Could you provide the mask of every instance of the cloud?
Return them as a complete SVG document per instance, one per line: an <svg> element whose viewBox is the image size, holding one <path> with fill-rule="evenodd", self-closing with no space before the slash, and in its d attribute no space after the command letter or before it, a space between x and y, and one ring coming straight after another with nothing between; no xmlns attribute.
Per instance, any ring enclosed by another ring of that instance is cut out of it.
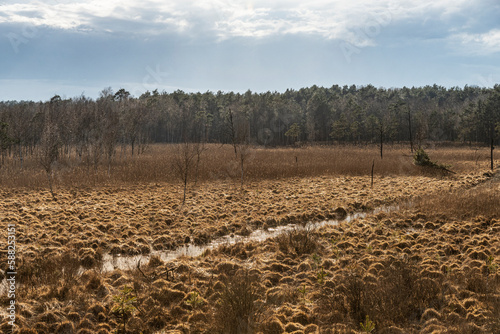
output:
<svg viewBox="0 0 500 334"><path fill-rule="evenodd" d="M450 42L452 46L457 49L463 53L470 55L490 55L500 53L500 29L492 29L487 32L483 33L478 33L474 34L470 33L461 33L450 36Z"/></svg>
<svg viewBox="0 0 500 334"><path fill-rule="evenodd" d="M343 39L359 46L373 45L373 37L383 26L395 22L407 20L415 20L422 21L436 19L443 20L465 10L467 6L465 0L408 0L403 3L390 0L360 0L350 1L336 0L332 1L314 0L306 2L295 0L284 1L244 0L237 1L221 0L205 0L189 2L182 0L172 0L167 2L159 0L140 1L136 0L84 1L61 1L48 0L19 3L11 2L0 6L3 14L0 18L0 23L22 23L68 30L89 29L97 31L154 34L170 32L198 35L210 34L220 39L236 37L254 37L258 38L282 34L313 34L328 39ZM128 30L124 22L128 22L133 29Z"/></svg>
<svg viewBox="0 0 500 334"><path fill-rule="evenodd" d="M85 34L104 34L109 36L149 38L156 36L175 35L187 40L194 39L210 42L241 38L256 40L294 35L318 37L328 42L334 40L353 48L374 47L381 43L395 43L413 45L422 41L439 39L462 54L488 55L499 51L499 29L483 33L493 25L483 26L485 20L470 19L492 11L487 0L484 5L471 4L465 0L407 0L403 2L391 0L312 0L308 1L290 0L267 1L263 0L203 0L195 1L173 0L166 2L162 0L108 0L73 1L37 0L24 3L9 1L0 6L0 31L14 24L38 28L47 28L70 34L77 32ZM385 41L380 37L383 32L387 37Z"/></svg>
<svg viewBox="0 0 500 334"><path fill-rule="evenodd" d="M111 32L137 32L149 34L166 30L183 31L187 25L186 17L187 13L176 11L175 6L151 1L122 0L100 1L93 0L86 2L70 2L66 3L50 1L34 1L27 3L13 3L0 6L4 17L0 16L0 23L18 23L37 26L42 26L65 30L78 30L83 27L88 30ZM127 27L116 22L129 22L135 31L127 31ZM140 30L136 30L138 25L142 26ZM150 29L153 24L155 29Z"/></svg>

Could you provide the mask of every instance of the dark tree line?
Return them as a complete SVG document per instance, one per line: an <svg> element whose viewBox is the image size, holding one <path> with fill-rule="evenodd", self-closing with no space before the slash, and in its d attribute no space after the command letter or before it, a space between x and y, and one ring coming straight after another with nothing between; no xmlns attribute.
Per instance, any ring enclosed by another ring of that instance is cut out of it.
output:
<svg viewBox="0 0 500 334"><path fill-rule="evenodd" d="M334 85L328 89L316 86L283 92L253 93L249 91L243 94L228 92L186 93L180 90L172 93L153 91L134 99L124 88L114 93L110 88L103 90L96 100L82 96L70 99L62 99L56 95L46 102L19 101L0 102L0 151L3 160L7 155L18 157L21 164L25 156L32 156L49 141L53 151L55 143L61 156L75 154L83 162L96 169L99 164L110 164L115 154L140 155L149 143L214 142L235 144L235 141L268 146L289 145L299 142L324 143L351 143L355 144L407 142L416 147L430 141L448 141L465 143L498 143L500 128L500 86L485 88L471 86L447 88L435 85L416 88L377 88L371 85L359 87Z"/></svg>

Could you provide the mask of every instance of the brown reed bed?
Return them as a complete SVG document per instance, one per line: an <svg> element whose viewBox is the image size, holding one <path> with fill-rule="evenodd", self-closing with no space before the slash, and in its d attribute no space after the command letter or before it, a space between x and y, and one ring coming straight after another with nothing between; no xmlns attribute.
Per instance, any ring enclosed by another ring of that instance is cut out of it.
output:
<svg viewBox="0 0 500 334"><path fill-rule="evenodd" d="M479 216L483 216L493 218L500 218L500 182L490 182L466 191L462 189L450 192L444 196L441 194L437 194L421 197L413 203L415 208L431 216L444 216L450 219L465 219Z"/></svg>
<svg viewBox="0 0 500 334"><path fill-rule="evenodd" d="M378 176L391 175L420 175L426 172L413 164L412 156L407 147L388 145L384 152L384 158L380 159L378 148L374 146L307 146L299 148L272 148L252 147L248 150L244 165L244 182L252 181L298 177L312 177L326 175L342 175L361 176L370 174L374 162L374 174ZM180 181L173 167L177 145L157 144L149 146L143 154L131 156L127 151L118 150L110 166L104 161L95 166L72 155L66 156L55 163L53 176L55 187L73 187L128 184L135 183L175 183ZM232 145L207 144L202 154L197 172L193 163L190 170L189 181L208 182L220 180L230 180L237 182L241 176L239 161L235 156ZM462 173L483 169L488 166L488 153L486 148L453 147L449 148L429 148L428 152L432 160L449 165L454 172ZM22 169L18 160L8 158L1 170L0 185L9 187L47 188L47 175L34 159L28 157L24 160Z"/></svg>
<svg viewBox="0 0 500 334"><path fill-rule="evenodd" d="M97 173L71 160L61 163L55 174L58 200L54 202L47 190L43 173L36 171L35 164L25 163L25 178L9 178L9 164L1 182L11 185L0 190L1 220L17 224L19 267L18 325L21 333L122 333L125 321L127 333L324 333L359 333L368 315L379 333L492 333L498 326L500 303L499 237L500 225L495 204L498 199L498 183L487 171L486 158L478 162L469 148L439 148L427 150L432 160L453 165L454 175L431 174L412 164L410 154L403 148L388 148L382 161L374 147L316 147L285 149L254 149L248 158L244 191L239 188L239 170L231 147L210 145L204 153L197 188L191 182L186 203L182 205L180 183L171 168L172 146L153 146L143 155L114 161L109 178L105 166L99 166ZM100 270L104 253L125 255L146 254L151 250L167 250L189 242L202 244L216 236L232 234L247 235L252 229L338 217L339 212L358 211L408 200L415 201L415 208L391 214L382 213L352 222L310 231L286 235L259 243L225 245L195 258L182 257L166 264L157 258L137 269L105 273ZM124 322L115 309L117 300L126 296L126 287L130 287L135 301ZM375 181L372 189L369 173L373 159L375 163ZM0 330L9 330L3 312L0 319ZM0 303L3 308L10 301L1 295ZM1 230L0 238L6 241L6 230ZM7 263L3 252L0 263Z"/></svg>

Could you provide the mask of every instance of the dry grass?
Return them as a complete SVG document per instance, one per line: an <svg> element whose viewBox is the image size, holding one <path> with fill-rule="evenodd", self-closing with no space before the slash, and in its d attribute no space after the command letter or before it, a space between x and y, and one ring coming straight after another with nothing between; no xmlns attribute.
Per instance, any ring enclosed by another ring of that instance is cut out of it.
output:
<svg viewBox="0 0 500 334"><path fill-rule="evenodd" d="M292 254L295 256L301 256L305 254L312 254L319 246L317 239L316 231L311 228L296 228L284 233L283 233L276 238L277 242L278 242L280 251L286 254Z"/></svg>
<svg viewBox="0 0 500 334"><path fill-rule="evenodd" d="M398 147L387 150L383 161L378 160L376 148L318 147L294 149L254 149L253 158L248 161L245 191L239 189L238 171L231 148L211 145L202 160L199 179L205 182L189 194L185 206L181 206L181 187L177 183L168 158L171 146L153 146L147 154L116 162L109 180L103 167L96 180L84 167L58 166L58 201L54 202L48 192L28 189L0 189L1 221L16 223L20 303L18 317L21 332L55 333L70 332L108 334L120 328L111 311L113 300L125 286L133 286L137 309L126 325L131 332L156 333L212 333L241 332L356 333L367 314L375 323L377 332L412 333L494 333L498 328L500 281L500 258L499 183L485 176L487 158L476 163L475 152L465 148L427 149L432 160L453 165L458 174L450 176L421 175L422 170L411 163L411 157ZM161 250L170 249L187 242L202 243L220 235L237 234L246 235L253 229L336 217L340 206L350 212L411 199L420 198L413 209L390 214L382 212L364 219L304 232L300 230L267 241L225 245L196 258L183 257L167 263L154 259L139 270L103 272L99 270L104 253L147 254L151 247ZM46 188L44 176L36 174L26 161L26 180L3 176L2 183ZM196 309L187 301L194 291L203 301ZM375 162L376 181L371 189L369 173L373 158ZM93 185L97 181L95 189L70 189L71 186ZM6 318L2 312L0 331L6 329ZM0 301L2 308L9 302L4 294ZM0 239L6 240L6 230L0 230ZM174 276L160 275L173 268ZM6 263L5 253L0 253L0 262Z"/></svg>
<svg viewBox="0 0 500 334"><path fill-rule="evenodd" d="M486 178L480 175L461 175L452 179L421 176L394 176L378 177L371 189L369 176L346 176L257 181L248 182L244 191L228 182L207 182L190 192L183 207L181 186L168 184L130 185L115 187L101 187L91 190L77 189L59 190L57 203L53 201L48 191L34 191L19 189L0 189L1 208L5 215L4 221L14 221L17 225L19 246L24 255L52 254L67 249L78 253L78 258L82 265L89 267L101 261L100 252L125 255L148 254L151 248L158 250L172 249L189 242L203 244L219 236L231 234L248 235L253 229L311 221L337 218L338 212L365 210L415 197L429 196L433 193L448 193L451 187L470 187ZM0 231L0 238L6 238L6 231Z"/></svg>
<svg viewBox="0 0 500 334"><path fill-rule="evenodd" d="M258 324L258 318L261 316L260 311L255 302L259 299L262 288L259 284L259 277L250 274L247 270L237 272L234 276L224 277L221 283L223 287L219 298L215 304L214 326L216 330L213 332L224 333L234 333L249 334L254 333Z"/></svg>
<svg viewBox="0 0 500 334"><path fill-rule="evenodd" d="M278 179L294 177L311 177L325 175L350 175L354 176L369 175L373 161L375 161L375 175L419 175L426 172L413 164L412 157L407 147L387 146L384 155L384 159L380 159L377 147L337 146L318 146L299 148L263 148L257 147L250 149L245 165L245 182L269 179ZM144 154L132 156L118 152L111 166L111 172L108 176L108 166L104 164L99 166L96 173L93 167L75 157L62 159L54 167L55 188L79 186L114 185L137 183L179 182L173 167L176 145L152 144ZM216 180L231 180L238 182L240 175L240 170L232 149L229 145L219 145L211 144L206 146L207 150L202 153L198 179L203 182L210 182ZM488 153L486 148L474 149L462 147L460 148L432 148L427 151L432 159L441 163L451 165L453 170L460 173L485 168L488 164ZM47 188L47 177L41 167L32 159L26 158L22 170L18 161L7 160L2 169L0 185L12 187ZM192 184L195 178L192 173L189 179Z"/></svg>
<svg viewBox="0 0 500 334"><path fill-rule="evenodd" d="M464 219L479 216L484 216L492 218L500 218L500 182L488 182L487 184L467 190L462 189L449 192L444 196L441 194L436 194L419 198L415 203L415 207L419 210L430 216L445 216L451 219Z"/></svg>

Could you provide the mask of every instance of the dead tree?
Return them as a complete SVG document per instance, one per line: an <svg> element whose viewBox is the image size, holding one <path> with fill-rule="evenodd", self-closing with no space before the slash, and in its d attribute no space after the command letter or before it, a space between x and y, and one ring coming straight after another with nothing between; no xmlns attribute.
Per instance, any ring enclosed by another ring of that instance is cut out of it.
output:
<svg viewBox="0 0 500 334"><path fill-rule="evenodd" d="M412 124L411 111L409 106L407 104L408 118L408 126L409 134L410 146L411 152L413 155L413 143L412 128Z"/></svg>
<svg viewBox="0 0 500 334"><path fill-rule="evenodd" d="M495 148L494 145L494 139L491 139L490 152L490 164L491 170L494 170L494 155L493 153Z"/></svg>
<svg viewBox="0 0 500 334"><path fill-rule="evenodd" d="M119 128L119 114L116 110L116 108L112 102L111 96L105 91L103 91L99 100L98 101L98 112L100 120L100 125L102 128L101 138L103 149L107 162L107 169L108 179L111 175L111 166L112 162L118 142ZM129 93L123 89L120 89L115 95L121 99L128 98Z"/></svg>
<svg viewBox="0 0 500 334"><path fill-rule="evenodd" d="M40 147L38 151L38 161L45 171L48 181L51 194L54 200L57 200L55 194L53 187L53 168L56 161L58 160L60 152L61 144L57 125L50 122L47 122L43 131L40 143Z"/></svg>
<svg viewBox="0 0 500 334"><path fill-rule="evenodd" d="M194 185L196 186L198 181L199 173L199 168L201 160L202 153L207 150L207 147L205 146L205 142L201 142L203 143L198 143L195 147L196 160L195 165L195 178Z"/></svg>
<svg viewBox="0 0 500 334"><path fill-rule="evenodd" d="M248 119L242 114L235 115L231 108L229 108L227 119L227 125L231 139L235 154L235 158L238 162L240 169L240 178L241 188L243 188L244 178L245 163L247 160L250 153L250 131Z"/></svg>
<svg viewBox="0 0 500 334"><path fill-rule="evenodd" d="M174 155L173 160L173 166L175 171L177 175L183 183L183 199L182 204L184 204L186 199L186 195L188 180L191 174L191 171L195 162L195 158L199 149L199 143L191 143L185 142L176 146Z"/></svg>

